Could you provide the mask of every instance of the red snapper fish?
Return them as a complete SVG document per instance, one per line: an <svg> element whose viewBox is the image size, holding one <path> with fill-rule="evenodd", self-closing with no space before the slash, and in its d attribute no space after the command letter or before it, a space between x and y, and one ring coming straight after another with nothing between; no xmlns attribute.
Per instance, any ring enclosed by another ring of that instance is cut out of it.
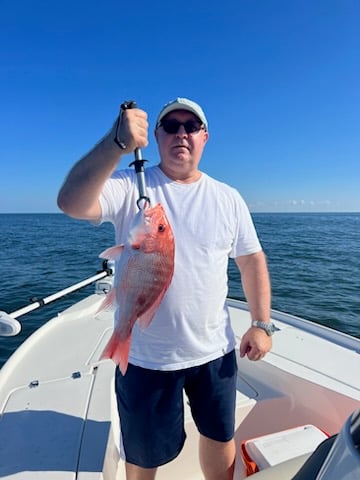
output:
<svg viewBox="0 0 360 480"><path fill-rule="evenodd" d="M137 320L141 327L145 328L149 325L169 286L174 272L174 258L175 246L173 232L162 206L158 203L155 207L142 209L134 217L127 240L125 244L112 247L101 253L100 257L119 261L116 268L114 286L105 299L98 311L104 310L116 304L115 321L115 329L109 341L102 354L101 358L111 358L118 365L122 374L126 374L133 326Z"/></svg>

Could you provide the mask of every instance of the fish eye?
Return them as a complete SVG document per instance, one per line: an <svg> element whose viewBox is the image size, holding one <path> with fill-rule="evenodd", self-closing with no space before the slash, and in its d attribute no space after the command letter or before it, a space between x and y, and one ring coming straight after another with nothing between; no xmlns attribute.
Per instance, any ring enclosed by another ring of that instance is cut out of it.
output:
<svg viewBox="0 0 360 480"><path fill-rule="evenodd" d="M166 228L164 224L159 224L158 228L158 232L164 232Z"/></svg>

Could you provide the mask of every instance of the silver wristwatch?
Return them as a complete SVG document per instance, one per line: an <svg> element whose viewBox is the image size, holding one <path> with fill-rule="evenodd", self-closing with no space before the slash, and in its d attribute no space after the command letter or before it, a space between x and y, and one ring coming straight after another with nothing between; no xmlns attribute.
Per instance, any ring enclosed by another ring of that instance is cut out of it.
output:
<svg viewBox="0 0 360 480"><path fill-rule="evenodd" d="M272 336L277 330L280 330L272 323L255 320L253 320L251 324L252 327L256 327L264 330L268 336Z"/></svg>

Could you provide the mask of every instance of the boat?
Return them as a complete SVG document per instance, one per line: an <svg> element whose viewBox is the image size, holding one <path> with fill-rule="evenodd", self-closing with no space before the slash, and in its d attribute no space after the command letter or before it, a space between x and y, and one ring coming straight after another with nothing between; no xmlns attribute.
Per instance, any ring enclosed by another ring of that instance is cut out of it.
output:
<svg viewBox="0 0 360 480"><path fill-rule="evenodd" d="M114 392L114 363L110 360L101 360L100 356L113 331L113 311L96 312L112 285L113 268L105 268L102 272L88 279L95 283L95 291L48 321L28 338L11 356L0 371L0 478L11 480L125 480L124 462L120 455L120 428ZM233 479L272 480L311 480L360 479L360 374L360 339L285 313L272 310L272 320L276 327L272 351L257 363L238 356L238 366L235 437L237 452ZM198 434L185 398L185 424L187 436L184 448L178 458L158 470L157 479L186 480L203 479L197 455ZM250 315L246 302L229 298L227 302L238 343L250 324ZM58 298L89 282L81 283L4 317L10 320ZM15 333L19 330L15 321Z"/></svg>

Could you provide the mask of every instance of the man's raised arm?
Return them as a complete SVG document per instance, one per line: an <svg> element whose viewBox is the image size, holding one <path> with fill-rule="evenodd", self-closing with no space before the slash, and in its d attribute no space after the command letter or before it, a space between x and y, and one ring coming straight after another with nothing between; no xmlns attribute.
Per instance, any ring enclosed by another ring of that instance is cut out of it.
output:
<svg viewBox="0 0 360 480"><path fill-rule="evenodd" d="M148 131L147 114L138 108L122 111L117 133L116 131L117 121L113 125L112 129L83 157L73 166L59 192L57 201L60 209L70 216L81 219L96 220L101 217L101 208L99 200L100 194L106 181L113 173L121 157L126 154L133 152L138 147L146 147L148 143ZM124 144L125 148L121 148L114 142L115 136Z"/></svg>

